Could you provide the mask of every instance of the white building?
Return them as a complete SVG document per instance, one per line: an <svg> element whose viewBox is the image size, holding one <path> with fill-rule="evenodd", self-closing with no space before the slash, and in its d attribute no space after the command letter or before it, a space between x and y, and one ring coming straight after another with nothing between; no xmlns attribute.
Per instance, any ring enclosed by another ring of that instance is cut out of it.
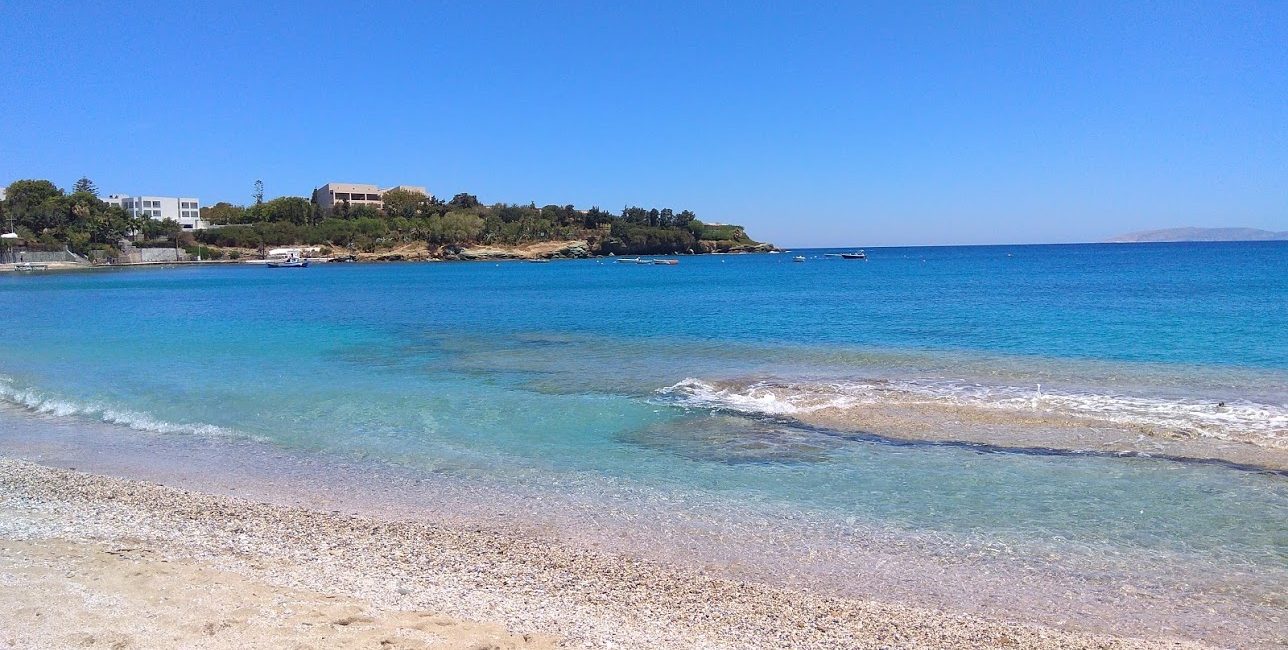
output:
<svg viewBox="0 0 1288 650"><path fill-rule="evenodd" d="M425 187L400 185L382 189L372 184L363 184L330 182L314 190L312 196L312 202L320 207L324 215L329 214L333 207L347 202L352 206L366 205L379 209L383 207L383 194L396 189L419 193L428 196L428 192Z"/></svg>
<svg viewBox="0 0 1288 650"><path fill-rule="evenodd" d="M120 207L133 216L143 216L156 220L171 219L178 222L184 230L201 230L209 225L200 218L200 206L198 198L178 197L111 195L102 200L106 203Z"/></svg>

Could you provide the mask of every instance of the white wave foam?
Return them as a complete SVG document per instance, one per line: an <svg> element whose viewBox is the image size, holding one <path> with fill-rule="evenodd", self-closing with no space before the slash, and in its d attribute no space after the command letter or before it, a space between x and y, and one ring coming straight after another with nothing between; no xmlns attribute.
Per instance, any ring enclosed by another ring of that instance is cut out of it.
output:
<svg viewBox="0 0 1288 650"><path fill-rule="evenodd" d="M157 419L145 413L92 403L83 403L46 395L35 390L17 386L10 377L0 375L0 400L34 413L58 417L81 417L90 418L140 431L164 434L183 434L230 437L250 437L231 429L204 423L175 423Z"/></svg>
<svg viewBox="0 0 1288 650"><path fill-rule="evenodd" d="M825 396L797 391L790 392L776 391L774 385L766 382L760 382L740 387L723 388L695 378L687 378L673 385L659 390L660 394L674 397L687 406L735 411L741 413L765 415L793 415L828 408L850 406L854 400L848 395Z"/></svg>
<svg viewBox="0 0 1288 650"><path fill-rule="evenodd" d="M793 416L829 408L841 409L874 404L928 404L991 410L1035 412L1046 415L1091 419L1127 426L1140 426L1208 437L1228 438L1232 435L1251 435L1275 443L1288 442L1288 406L1233 400L1220 405L1206 400L1087 393L1012 386L996 386L952 381L880 381L802 382L770 381L714 383L688 377L682 381L657 391L685 406L769 416Z"/></svg>

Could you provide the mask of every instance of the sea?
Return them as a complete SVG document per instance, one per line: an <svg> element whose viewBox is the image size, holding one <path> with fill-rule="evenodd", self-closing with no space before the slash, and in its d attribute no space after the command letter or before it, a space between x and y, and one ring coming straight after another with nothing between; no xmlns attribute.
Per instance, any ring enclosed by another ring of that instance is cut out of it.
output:
<svg viewBox="0 0 1288 650"><path fill-rule="evenodd" d="M1152 451L1156 441L1185 440L1282 455L1288 447L1288 242L868 248L868 260L843 260L820 248L773 254L680 256L677 266L622 263L612 258L552 261L320 264L299 270L235 264L0 275L0 455L323 507L516 527L571 543L801 588L1113 633L1181 636L1225 644L1274 646L1288 637L1288 474L1273 462L1230 462ZM1112 432L1118 446L1006 444L1007 434L1048 428Z"/></svg>

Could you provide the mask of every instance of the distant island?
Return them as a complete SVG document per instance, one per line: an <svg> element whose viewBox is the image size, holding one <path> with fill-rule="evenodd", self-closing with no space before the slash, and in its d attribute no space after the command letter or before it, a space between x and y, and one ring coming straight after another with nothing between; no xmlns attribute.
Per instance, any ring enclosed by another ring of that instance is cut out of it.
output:
<svg viewBox="0 0 1288 650"><path fill-rule="evenodd" d="M1288 231L1272 231L1250 228L1216 228L1182 227L1178 228L1151 230L1122 234L1106 241L1110 243L1173 242L1257 241L1269 241L1288 240Z"/></svg>

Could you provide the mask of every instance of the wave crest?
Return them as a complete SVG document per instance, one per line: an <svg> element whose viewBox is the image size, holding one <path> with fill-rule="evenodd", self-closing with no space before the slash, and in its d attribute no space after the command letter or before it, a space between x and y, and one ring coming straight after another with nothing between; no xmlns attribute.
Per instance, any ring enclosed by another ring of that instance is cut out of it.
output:
<svg viewBox="0 0 1288 650"><path fill-rule="evenodd" d="M106 423L123 426L139 431L162 434L183 434L228 437L250 437L237 431L216 425L201 423L178 423L157 419L145 413L91 402L81 402L45 394L31 388L19 387L10 377L0 376L0 401L33 413L58 417L78 417L95 419Z"/></svg>
<svg viewBox="0 0 1288 650"><path fill-rule="evenodd" d="M829 409L843 410L867 407L924 407L999 414L1027 415L1104 423L1192 436L1248 440L1270 446L1288 446L1288 406L1234 400L1219 404L1204 400L1052 390L1039 387L993 386L967 382L882 380L850 381L707 381L690 377L656 392L680 406L755 415L809 419L808 414Z"/></svg>

